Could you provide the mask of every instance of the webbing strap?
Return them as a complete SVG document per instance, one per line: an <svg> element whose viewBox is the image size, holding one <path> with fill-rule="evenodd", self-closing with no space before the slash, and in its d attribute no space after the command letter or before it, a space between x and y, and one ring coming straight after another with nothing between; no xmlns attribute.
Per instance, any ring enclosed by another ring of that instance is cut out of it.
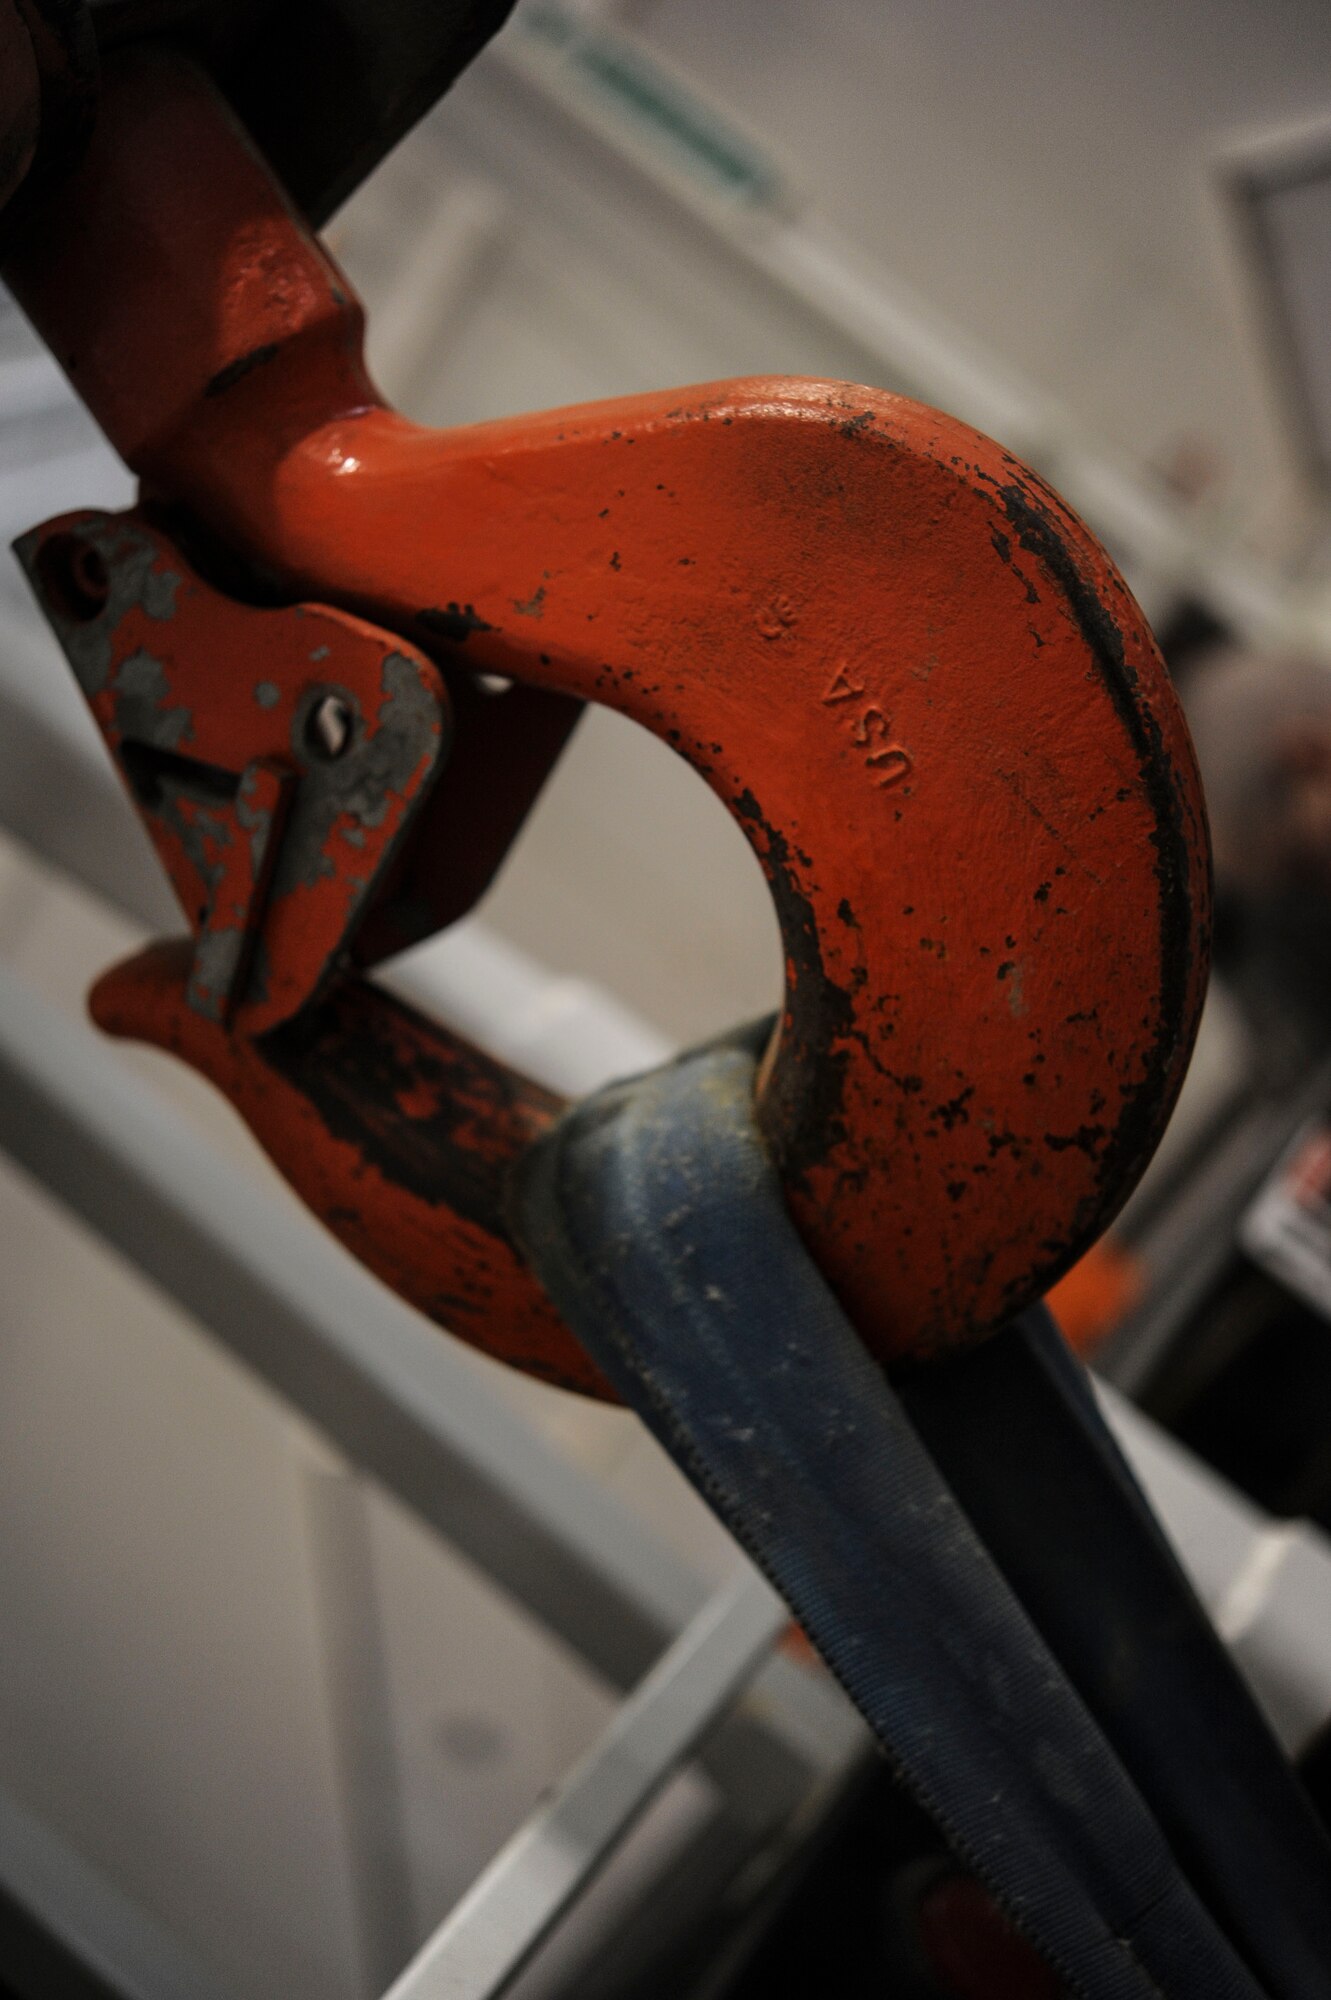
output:
<svg viewBox="0 0 1331 2000"><path fill-rule="evenodd" d="M903 1373L896 1384L908 1418L985 1545L1136 1784L1190 1881L1255 1974L1277 2000L1327 2000L1331 1993L1331 1842L1304 1789L1208 1619L1094 1401L1088 1378L1043 1309L1038 1308L970 1353Z"/></svg>
<svg viewBox="0 0 1331 2000"><path fill-rule="evenodd" d="M737 1042L720 1045L579 1106L529 1158L515 1221L526 1255L579 1338L777 1588L874 1730L892 1764L954 1849L1074 1990L1090 2000L1261 2000L1262 1991L1195 1895L1147 1807L986 1550L800 1243L752 1118L755 1048Z"/></svg>

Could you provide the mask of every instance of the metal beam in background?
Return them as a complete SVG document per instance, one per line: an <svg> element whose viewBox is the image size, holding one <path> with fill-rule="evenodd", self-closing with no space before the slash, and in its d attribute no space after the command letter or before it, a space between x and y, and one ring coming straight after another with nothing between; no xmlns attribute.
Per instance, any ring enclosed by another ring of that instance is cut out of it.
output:
<svg viewBox="0 0 1331 2000"><path fill-rule="evenodd" d="M30 1816L9 1794L0 1791L0 1856L3 1860L3 1880L0 1884L0 1963L4 1994L16 2000L235 2000L229 1989L145 1911L129 1899L46 1826Z"/></svg>
<svg viewBox="0 0 1331 2000"><path fill-rule="evenodd" d="M313 1598L318 1625L344 1846L351 1860L350 1884L359 1994L377 1998L412 1954L418 1939L385 1623L374 1557L367 1482L335 1455L319 1451L301 1469L302 1500Z"/></svg>
<svg viewBox="0 0 1331 2000"><path fill-rule="evenodd" d="M742 1689L789 1622L783 1603L756 1572L748 1570L706 1604L636 1691L625 1701L602 1736L494 1859L389 1991L384 2000L498 2000L619 1841Z"/></svg>

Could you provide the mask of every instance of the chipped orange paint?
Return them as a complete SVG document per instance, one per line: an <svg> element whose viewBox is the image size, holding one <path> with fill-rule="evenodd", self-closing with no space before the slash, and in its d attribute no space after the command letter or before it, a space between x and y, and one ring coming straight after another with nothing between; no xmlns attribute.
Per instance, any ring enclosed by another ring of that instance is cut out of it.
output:
<svg viewBox="0 0 1331 2000"><path fill-rule="evenodd" d="M800 1231L874 1351L889 1358L970 1342L1049 1286L1103 1229L1148 1159L1184 1075L1206 976L1210 870L1200 786L1181 715L1138 607L1096 540L1053 491L1004 449L952 419L876 389L762 377L433 433L383 407L363 370L360 309L324 252L302 232L203 84L159 61L108 78L95 154L60 212L62 259L22 258L7 275L128 462L294 596L337 603L471 669L616 708L674 745L732 810L768 876L786 942L787 992L758 1107ZM162 959L104 984L98 1012L109 1027L167 1041L219 1079L320 1214L374 1262L369 1235L398 1227L378 1179L287 1070L277 1091L266 1054L190 1019ZM404 1230L390 1281L479 1343L584 1383L587 1370L531 1280L459 1304L446 1219ZM418 1054L458 1045L420 1022Z"/></svg>
<svg viewBox="0 0 1331 2000"><path fill-rule="evenodd" d="M420 1311L508 1364L556 1383L609 1398L608 1388L518 1257L504 1221L504 1184L509 1167L562 1110L562 1102L361 979L348 979L288 1028L258 1041L226 1032L187 1003L189 945L184 941L152 947L102 978L92 993L93 1016L108 1033L151 1040L200 1070L225 1094L305 1202L370 1270Z"/></svg>

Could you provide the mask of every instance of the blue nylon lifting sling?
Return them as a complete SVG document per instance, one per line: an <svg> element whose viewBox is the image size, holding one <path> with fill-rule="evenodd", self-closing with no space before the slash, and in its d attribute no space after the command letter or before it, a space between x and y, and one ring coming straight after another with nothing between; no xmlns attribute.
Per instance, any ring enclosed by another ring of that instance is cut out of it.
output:
<svg viewBox="0 0 1331 2000"><path fill-rule="evenodd" d="M859 1341L791 1225L752 1113L757 1041L750 1032L580 1104L530 1156L518 1191L515 1229L527 1257L585 1347L772 1581L871 1726L893 1767L955 1851L1084 2000L1260 2000L1267 1992L1199 1897L1131 1777L994 1561L918 1436L901 1399Z"/></svg>

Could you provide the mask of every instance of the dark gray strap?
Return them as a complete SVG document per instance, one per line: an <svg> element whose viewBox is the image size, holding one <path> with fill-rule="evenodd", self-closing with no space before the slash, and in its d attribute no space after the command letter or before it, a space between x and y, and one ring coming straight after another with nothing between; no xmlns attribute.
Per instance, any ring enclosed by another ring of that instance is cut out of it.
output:
<svg viewBox="0 0 1331 2000"><path fill-rule="evenodd" d="M896 1384L907 1416L983 1542L1142 1794L1188 1878L1258 1978L1278 2000L1324 2000L1331 1991L1331 1842L1309 1799L1202 1609L1091 1395L1088 1377L1042 1309L1031 1311L973 1352L903 1373Z"/></svg>

